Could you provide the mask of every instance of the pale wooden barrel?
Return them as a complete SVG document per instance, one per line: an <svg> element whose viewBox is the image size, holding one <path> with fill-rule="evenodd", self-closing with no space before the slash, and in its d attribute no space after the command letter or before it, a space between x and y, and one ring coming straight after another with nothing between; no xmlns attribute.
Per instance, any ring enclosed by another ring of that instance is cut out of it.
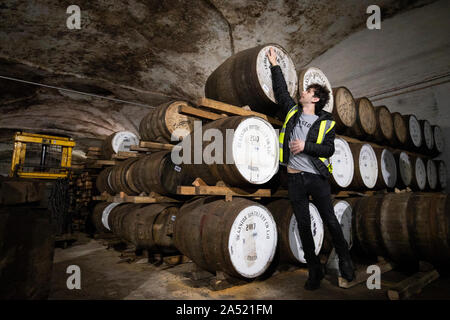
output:
<svg viewBox="0 0 450 320"><path fill-rule="evenodd" d="M411 189L415 191L421 191L425 190L427 181L427 172L426 168L425 163L421 157L417 156L411 156L412 170L412 176Z"/></svg>
<svg viewBox="0 0 450 320"><path fill-rule="evenodd" d="M106 159L110 159L112 155L118 153L119 151L123 151L130 152L130 147L133 145L139 145L139 139L137 135L129 131L119 131L114 133L109 136L103 141L102 148L102 154Z"/></svg>
<svg viewBox="0 0 450 320"><path fill-rule="evenodd" d="M376 130L374 134L374 139L378 142L388 142L394 140L394 128L392 116L387 107L385 106L379 106L375 107L374 106L376 118Z"/></svg>
<svg viewBox="0 0 450 320"><path fill-rule="evenodd" d="M150 112L140 121L139 132L142 140L159 142L162 143L171 143L171 141L176 141L180 140L190 133L193 130L195 118L182 114L181 111L182 107L192 107L187 101L171 101L160 105ZM174 136L172 140L172 135Z"/></svg>
<svg viewBox="0 0 450 320"><path fill-rule="evenodd" d="M347 188L352 183L355 169L354 165L354 161L352 151L348 142L340 137L336 137L334 143L335 147L335 151L331 158L331 162L333 167L333 171L331 177L331 182L334 187L341 188Z"/></svg>
<svg viewBox="0 0 450 320"><path fill-rule="evenodd" d="M356 106L355 101L350 91L345 87L339 87L333 88L334 106L332 112L334 119L336 123L335 127L337 133L344 133L347 128L351 127L355 124L356 118Z"/></svg>
<svg viewBox="0 0 450 320"><path fill-rule="evenodd" d="M440 154L444 151L445 142L444 141L444 136L443 136L441 128L439 126L435 125L436 126L432 126L433 135L434 143L435 141L434 146L432 154L435 156L439 155Z"/></svg>
<svg viewBox="0 0 450 320"><path fill-rule="evenodd" d="M360 139L367 140L373 139L377 128L375 110L370 100L366 97L356 99L356 105L357 115L355 123L348 131L349 135L353 136Z"/></svg>
<svg viewBox="0 0 450 320"><path fill-rule="evenodd" d="M175 222L174 242L176 247L185 255L191 259L200 267L211 272L221 271L232 276L248 279L253 279L263 274L269 267L274 257L277 244L277 227L272 215L268 209L260 204L247 199L235 197L229 202L216 197L201 197L186 203L181 207Z"/></svg>
<svg viewBox="0 0 450 320"><path fill-rule="evenodd" d="M278 137L273 127L268 122L261 118L252 116L246 117L233 116L210 122L202 127L203 132L219 132L224 140L218 142L223 144L223 149L217 149L212 153L211 141L203 141L200 155L204 159L198 159L195 150L195 143L191 142L190 158L191 164L184 164L183 168L192 179L201 178L209 185L214 185L221 180L232 186L243 186L260 185L266 183L277 173L279 164L279 146ZM192 133L184 139L190 141L195 140L196 131Z"/></svg>
<svg viewBox="0 0 450 320"><path fill-rule="evenodd" d="M408 135L407 129L404 118L403 117L400 113L396 112L395 111L392 115L394 126L394 134L395 138L392 142L391 140L391 145L394 147L404 147L404 146L407 142L407 133Z"/></svg>
<svg viewBox="0 0 450 320"><path fill-rule="evenodd" d="M249 105L253 110L271 115L277 114L278 108L274 95L271 74L270 63L266 54L272 46L277 54L277 61L280 66L286 81L288 91L291 97L295 97L297 92L298 80L296 70L293 61L282 47L276 44L266 44L238 52L229 58L217 68L214 71L207 79L205 87L205 97L238 106L242 106Z"/></svg>
<svg viewBox="0 0 450 320"><path fill-rule="evenodd" d="M383 189L385 188L390 189L394 188L397 182L397 166L395 158L392 152L385 148L374 148L377 157L378 167L378 177L376 187L376 189Z"/></svg>
<svg viewBox="0 0 450 320"><path fill-rule="evenodd" d="M378 177L378 163L377 158L375 152L373 148L370 144L350 143L349 145L353 155L354 163L354 176L352 182L349 186L348 189L360 190L373 189L376 185Z"/></svg>
<svg viewBox="0 0 450 320"><path fill-rule="evenodd" d="M395 151L394 154L396 161L398 170L397 187L402 189L410 186L412 182L413 168L412 161L409 154L407 152L401 151Z"/></svg>
<svg viewBox="0 0 450 320"><path fill-rule="evenodd" d="M412 151L419 151L422 147L423 141L422 132L419 121L417 119L414 115L410 114L408 115L402 115L405 120L406 127L407 131L407 139L406 144L407 145L402 148L407 148Z"/></svg>
<svg viewBox="0 0 450 320"><path fill-rule="evenodd" d="M289 199L281 199L272 202L267 205L267 207L272 214L275 220L277 226L279 243L280 261L291 263L306 263L303 248L300 237L298 227L298 223ZM315 204L309 203L309 211L311 219L311 229L315 247L315 254L318 255L321 250L324 237L324 229L322 220Z"/></svg>

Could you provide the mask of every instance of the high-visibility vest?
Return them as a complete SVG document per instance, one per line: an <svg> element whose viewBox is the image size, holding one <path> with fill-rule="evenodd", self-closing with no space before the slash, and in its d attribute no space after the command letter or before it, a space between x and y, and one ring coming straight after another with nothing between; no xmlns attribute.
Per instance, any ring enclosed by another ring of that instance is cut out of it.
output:
<svg viewBox="0 0 450 320"><path fill-rule="evenodd" d="M283 146L287 122L298 112L298 106L296 105L290 109L286 117L279 136L279 142L280 162L283 162ZM329 120L322 120L320 124L319 132L316 143L320 145L323 141L325 136L335 125L335 121ZM325 165L328 169L331 174L333 169L329 158L318 157Z"/></svg>

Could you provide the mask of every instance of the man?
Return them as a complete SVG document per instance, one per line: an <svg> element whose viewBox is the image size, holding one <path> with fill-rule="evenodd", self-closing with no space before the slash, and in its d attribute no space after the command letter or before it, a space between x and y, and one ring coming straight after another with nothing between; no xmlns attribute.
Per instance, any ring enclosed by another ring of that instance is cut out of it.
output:
<svg viewBox="0 0 450 320"><path fill-rule="evenodd" d="M273 88L276 100L281 107L285 121L280 134L280 161L282 165L287 165L288 179L288 193L298 224L299 232L309 272L308 279L305 284L305 289L314 290L320 288L320 282L324 275L319 258L315 254L315 246L312 234L309 210L309 196L311 196L318 209L322 219L327 226L331 234L334 246L339 258L339 266L341 274L347 281L352 281L354 277L354 270L349 251L348 246L339 223L335 215L331 199L329 179L332 168L329 159L334 154L334 141L335 137L334 122L331 114L322 109L329 100L330 93L327 88L318 84L313 84L300 94L299 105L290 97L282 71L276 60L276 54L272 47L267 53L271 66Z"/></svg>

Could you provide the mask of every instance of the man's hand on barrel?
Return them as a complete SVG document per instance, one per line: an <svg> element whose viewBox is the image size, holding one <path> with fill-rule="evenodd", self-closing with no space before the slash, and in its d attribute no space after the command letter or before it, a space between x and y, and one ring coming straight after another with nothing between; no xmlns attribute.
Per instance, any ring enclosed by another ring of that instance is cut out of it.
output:
<svg viewBox="0 0 450 320"><path fill-rule="evenodd" d="M272 66L276 66L277 64L277 56L273 48L274 47L270 47L269 52L268 50L266 54Z"/></svg>
<svg viewBox="0 0 450 320"><path fill-rule="evenodd" d="M294 155L303 151L305 146L305 141L298 139L289 143L289 146L291 151Z"/></svg>

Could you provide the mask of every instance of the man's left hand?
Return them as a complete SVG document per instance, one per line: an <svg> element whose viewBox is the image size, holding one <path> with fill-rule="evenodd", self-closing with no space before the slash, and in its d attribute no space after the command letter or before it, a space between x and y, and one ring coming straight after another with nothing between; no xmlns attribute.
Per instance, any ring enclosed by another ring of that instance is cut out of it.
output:
<svg viewBox="0 0 450 320"><path fill-rule="evenodd" d="M305 141L298 139L293 141L289 144L289 145L291 152L295 155L303 151L305 146Z"/></svg>

